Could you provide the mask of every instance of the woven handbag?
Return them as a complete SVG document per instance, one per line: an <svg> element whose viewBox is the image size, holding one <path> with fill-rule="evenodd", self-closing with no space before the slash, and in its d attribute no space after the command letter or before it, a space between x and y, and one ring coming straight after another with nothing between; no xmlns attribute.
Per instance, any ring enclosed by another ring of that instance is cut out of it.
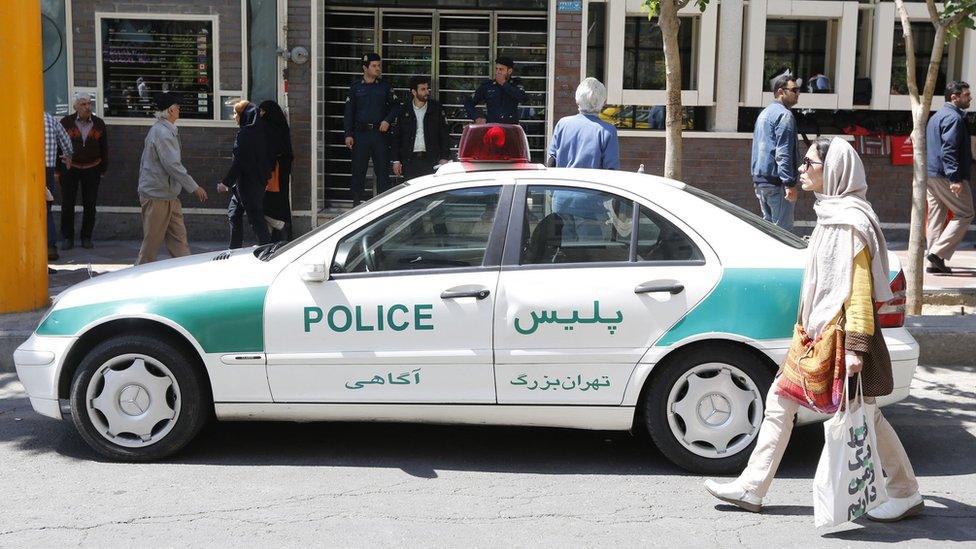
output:
<svg viewBox="0 0 976 549"><path fill-rule="evenodd" d="M820 413L834 413L839 407L846 378L845 334L840 322L828 326L814 342L799 323L795 324L792 342L786 359L780 370L781 374L777 380L776 393Z"/></svg>

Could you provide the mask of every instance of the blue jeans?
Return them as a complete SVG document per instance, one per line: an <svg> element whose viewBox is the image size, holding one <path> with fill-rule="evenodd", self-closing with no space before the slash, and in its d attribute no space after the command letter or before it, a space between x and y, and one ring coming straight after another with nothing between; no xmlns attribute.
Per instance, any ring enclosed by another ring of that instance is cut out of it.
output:
<svg viewBox="0 0 976 549"><path fill-rule="evenodd" d="M54 217L51 210L52 202L46 202L47 243L49 248L55 248L57 240L57 235L54 221ZM47 167L45 175L46 179L46 186L50 189L54 189L56 184L54 171L54 167Z"/></svg>
<svg viewBox="0 0 976 549"><path fill-rule="evenodd" d="M773 223L784 229L791 231L793 227L794 215L794 204L786 200L785 191L785 186L768 186L764 185L755 187L756 196L759 201L762 213L764 219Z"/></svg>

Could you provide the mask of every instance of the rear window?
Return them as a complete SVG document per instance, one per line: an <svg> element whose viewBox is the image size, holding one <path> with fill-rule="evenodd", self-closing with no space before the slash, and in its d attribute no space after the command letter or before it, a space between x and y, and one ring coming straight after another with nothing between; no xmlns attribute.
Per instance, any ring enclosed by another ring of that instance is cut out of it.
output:
<svg viewBox="0 0 976 549"><path fill-rule="evenodd" d="M804 249L808 246L806 240L772 223L753 213L716 196L695 187L686 184L683 190L731 214L766 234L785 244L798 249Z"/></svg>

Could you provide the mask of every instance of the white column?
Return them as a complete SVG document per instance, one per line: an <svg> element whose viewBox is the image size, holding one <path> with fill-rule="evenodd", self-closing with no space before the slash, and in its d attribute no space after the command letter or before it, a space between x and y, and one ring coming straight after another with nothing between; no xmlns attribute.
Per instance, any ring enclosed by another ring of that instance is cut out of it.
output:
<svg viewBox="0 0 976 549"><path fill-rule="evenodd" d="M715 106L709 124L710 131L729 132L737 132L740 89L740 73L742 62L742 40L744 20L743 12L744 0L722 0L720 7L715 86Z"/></svg>

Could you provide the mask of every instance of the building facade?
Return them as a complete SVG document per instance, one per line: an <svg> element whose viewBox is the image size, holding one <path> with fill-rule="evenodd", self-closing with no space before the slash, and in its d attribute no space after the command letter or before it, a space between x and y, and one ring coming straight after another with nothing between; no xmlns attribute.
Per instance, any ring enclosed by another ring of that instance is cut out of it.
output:
<svg viewBox="0 0 976 549"><path fill-rule="evenodd" d="M214 188L229 167L235 130L231 107L240 98L278 100L288 111L296 157L291 194L296 230L300 233L349 206L350 157L342 142L341 113L349 83L360 73L358 58L368 51L379 51L385 60L384 75L403 95L412 74L430 74L434 96L444 103L455 139L467 121L460 102L491 74L497 55L512 56L529 95L520 112L534 154L540 160L556 120L575 112L574 90L581 78L593 75L608 84L609 104L601 116L620 128L623 169L660 173L665 155L661 115L664 98L664 61L659 28L640 11L641 0L345 0L165 0L150 3L119 0L42 0L46 107L51 112L67 114L74 91L90 92L96 99L96 113L109 123L110 167L101 185L95 238L138 237L141 231L136 185L143 138L152 121L151 98L162 90L180 91L187 97L180 128L185 166L211 196L205 205L183 196L191 239L221 240L226 233L226 195L217 195ZM892 163L910 123L900 24L892 2L823 0L712 0L703 12L690 5L681 11L682 101L685 106L683 174L686 181L757 211L748 172L752 122L760 109L772 100L764 82L786 69L820 85L816 93L803 93L797 111L801 129L810 137L855 132L866 163L872 199L885 226L897 236L908 228L911 167ZM976 32L967 31L945 48L934 109L941 105L941 90L947 80L976 81ZM925 72L933 38L924 3L910 3L921 75ZM812 226L812 203L804 196L796 209L800 228Z"/></svg>

